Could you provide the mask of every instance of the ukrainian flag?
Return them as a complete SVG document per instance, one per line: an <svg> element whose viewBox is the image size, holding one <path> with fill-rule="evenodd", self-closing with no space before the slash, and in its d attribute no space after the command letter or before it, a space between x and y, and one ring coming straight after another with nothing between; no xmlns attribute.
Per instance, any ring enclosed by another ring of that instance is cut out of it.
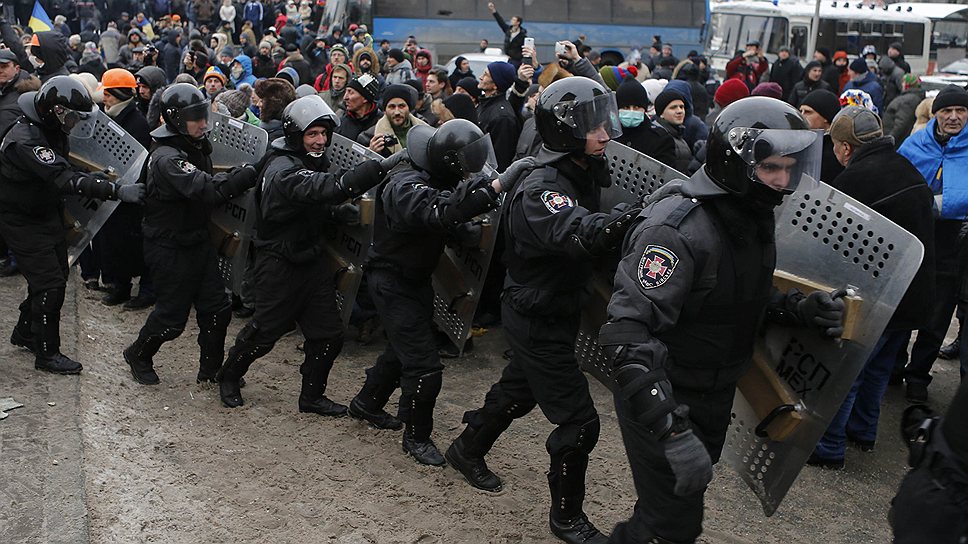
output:
<svg viewBox="0 0 968 544"><path fill-rule="evenodd" d="M29 18L28 26L35 32L51 31L53 28L53 23L38 0L35 0L35 2L30 19Z"/></svg>

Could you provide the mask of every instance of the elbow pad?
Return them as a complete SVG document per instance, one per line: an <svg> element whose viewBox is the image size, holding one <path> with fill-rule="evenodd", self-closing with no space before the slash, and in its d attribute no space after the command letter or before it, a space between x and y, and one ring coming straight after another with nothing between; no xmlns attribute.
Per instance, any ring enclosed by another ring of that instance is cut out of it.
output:
<svg viewBox="0 0 968 544"><path fill-rule="evenodd" d="M665 438L673 429L675 421L674 414L678 407L672 395L672 388L664 368L652 370L642 364L630 363L614 369L611 375L617 386L616 393L627 403L632 418L646 427L661 440Z"/></svg>
<svg viewBox="0 0 968 544"><path fill-rule="evenodd" d="M101 200L113 200L117 199L117 185L114 183L96 175L81 173L70 179L64 189L68 193L82 195Z"/></svg>
<svg viewBox="0 0 968 544"><path fill-rule="evenodd" d="M498 204L498 196L490 185L490 180L485 183L478 183L476 187L469 191L455 191L447 202L437 208L438 219L441 224L447 227L452 227L468 221L481 214L496 208Z"/></svg>
<svg viewBox="0 0 968 544"><path fill-rule="evenodd" d="M575 233L571 235L566 245L566 252L574 258L584 258L604 255L615 250L622 242L626 234L643 208L635 207L618 211L618 215L613 214L605 225L586 236Z"/></svg>

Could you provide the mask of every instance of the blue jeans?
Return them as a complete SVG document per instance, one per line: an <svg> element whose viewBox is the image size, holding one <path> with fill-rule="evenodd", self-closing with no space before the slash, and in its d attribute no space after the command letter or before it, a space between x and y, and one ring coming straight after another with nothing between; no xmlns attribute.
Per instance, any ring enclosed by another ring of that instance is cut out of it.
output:
<svg viewBox="0 0 968 544"><path fill-rule="evenodd" d="M824 459L843 459L845 455L847 434L856 440L873 442L876 438L881 401L886 390L895 362L897 353L905 344L910 335L910 331L890 331L884 333L878 340L871 355L852 386L850 391L816 447L815 452Z"/></svg>

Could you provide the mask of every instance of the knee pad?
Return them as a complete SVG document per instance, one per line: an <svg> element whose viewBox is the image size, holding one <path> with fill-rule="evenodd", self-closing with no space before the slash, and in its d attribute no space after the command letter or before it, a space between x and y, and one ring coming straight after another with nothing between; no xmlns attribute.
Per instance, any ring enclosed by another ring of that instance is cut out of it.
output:
<svg viewBox="0 0 968 544"><path fill-rule="evenodd" d="M546 448L549 454L553 457L561 455L569 450L577 450L589 455L597 443L600 432L600 420L596 413L593 418L583 423L568 423L558 426L549 436L546 442Z"/></svg>

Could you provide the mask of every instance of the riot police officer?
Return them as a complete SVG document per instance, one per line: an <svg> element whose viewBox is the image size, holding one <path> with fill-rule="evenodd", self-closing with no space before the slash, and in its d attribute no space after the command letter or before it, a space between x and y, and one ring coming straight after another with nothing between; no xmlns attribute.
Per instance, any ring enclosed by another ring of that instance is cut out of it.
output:
<svg viewBox="0 0 968 544"><path fill-rule="evenodd" d="M140 202L144 192L143 187L135 185L122 186L85 172L78 171L68 162L69 136L91 138L94 131L94 106L87 90L79 81L65 76L50 78L38 91L21 94L18 103L24 115L8 129L0 145L0 232L16 258L28 284L28 295L20 306L20 315L11 337L11 342L34 352L36 369L59 374L78 374L83 366L60 352L59 324L68 274L67 241L65 237L62 194L79 194L98 199L119 199L126 202Z"/></svg>
<svg viewBox="0 0 968 544"><path fill-rule="evenodd" d="M801 183L812 182L819 172L822 141L797 111L783 101L753 96L726 107L716 119L709 138L707 163L687 181L645 207L625 241L605 324L600 330L599 343L614 355L615 405L638 496L632 519L617 526L609 542L694 542L701 532L704 492L724 443L737 381L749 366L755 336L765 315L793 324L811 324L821 327L827 335L838 336L842 330L843 301L823 292L782 295L771 286L776 257L774 208Z"/></svg>
<svg viewBox="0 0 968 544"><path fill-rule="evenodd" d="M446 463L431 439L434 406L442 384L442 369L433 330L433 288L430 280L448 237L457 235L463 224L478 215L496 207L501 186L493 172L493 149L489 138L474 124L464 120L451 120L436 129L426 126L413 127L407 135L410 163L402 163L392 170L378 190L373 244L368 255L368 288L383 321L389 343L373 367L367 369L365 384L349 405L349 414L382 429L399 429L404 422L403 450L425 465L441 465ZM401 389L399 419L383 410L398 384Z"/></svg>
<svg viewBox="0 0 968 544"><path fill-rule="evenodd" d="M535 111L536 126L544 144L536 159L542 164L519 184L503 208L507 271L502 300L502 324L513 355L497 383L488 391L483 407L463 414L467 427L447 451L447 460L475 487L490 491L501 490L501 479L487 468L483 457L512 421L527 414L537 405L556 427L545 443L551 458L548 480L551 494L550 529L560 539L573 543L606 541L582 511L588 458L598 439L600 423L585 378L576 360L575 351L583 292L591 277L595 258L615 250L635 213L627 209L600 212L600 190L611 183L604 152L606 144L621 131L614 95L592 79L576 77L557 81L542 92Z"/></svg>
<svg viewBox="0 0 968 544"><path fill-rule="evenodd" d="M380 162L367 160L341 177L328 173L329 161L325 154L326 147L339 122L335 114L319 96L311 95L292 102L284 109L282 117L284 136L273 141L257 194L257 234L254 244L257 249L254 267L256 304L254 317L240 332L218 376L221 400L228 408L242 406L240 380L254 361L271 350L276 341L297 323L306 339L304 344L305 360L301 368L302 388L298 403L298 411L333 416L344 415L347 408L330 400L324 395L330 370L343 345L342 324L338 313L334 277L326 271L324 236L333 216L353 211L354 205L339 206L346 200L358 196L381 181L384 173Z"/></svg>
<svg viewBox="0 0 968 544"><path fill-rule="evenodd" d="M219 273L215 246L211 243L208 227L211 209L242 193L256 183L257 172L251 165L235 168L231 172L214 175L210 155L213 147L207 137L211 103L191 84L173 84L162 93L161 105L164 124L150 133L154 139L146 171L146 193L143 225L145 261L151 271L158 300L136 340L122 352L135 380L141 384L152 385L160 383L152 359L164 342L177 338L184 330L191 308L195 307L199 327L198 342L200 349L198 381L213 381L224 357L224 341L231 314L231 306Z"/></svg>

